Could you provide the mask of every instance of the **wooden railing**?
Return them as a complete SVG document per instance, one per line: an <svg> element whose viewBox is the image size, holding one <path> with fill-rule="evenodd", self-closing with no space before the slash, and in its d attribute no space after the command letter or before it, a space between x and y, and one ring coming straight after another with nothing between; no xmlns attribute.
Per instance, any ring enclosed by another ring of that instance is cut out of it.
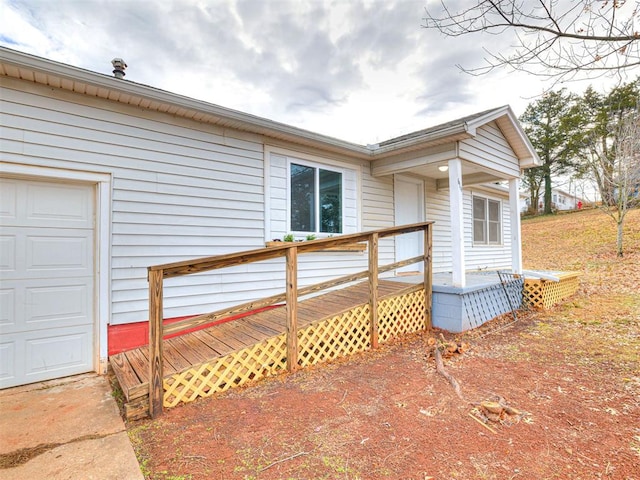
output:
<svg viewBox="0 0 640 480"><path fill-rule="evenodd" d="M419 262L424 264L424 286L426 294L425 309L426 328L431 328L432 246L432 221L414 224L305 242L283 242L279 245L248 251L148 267L149 302L149 413L152 418L160 414L163 407L163 339L165 335L178 334L223 318L284 302L286 306L287 365L290 372L298 366L297 329L297 302L299 297L344 284L368 278L369 285L370 323L371 348L378 348L378 280L379 274ZM163 325L163 283L164 279L208 271L237 265L283 257L286 259L286 284L284 293L194 317L168 325ZM310 253L366 241L368 249L368 269L364 271L298 289L298 255ZM420 231L424 234L424 249L421 255L383 266L378 265L378 239Z"/></svg>

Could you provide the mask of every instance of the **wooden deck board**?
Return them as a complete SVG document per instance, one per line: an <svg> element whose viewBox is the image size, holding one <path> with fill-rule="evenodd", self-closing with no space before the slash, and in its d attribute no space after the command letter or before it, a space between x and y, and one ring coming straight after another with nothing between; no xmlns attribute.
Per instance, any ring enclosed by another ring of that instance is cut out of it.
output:
<svg viewBox="0 0 640 480"><path fill-rule="evenodd" d="M164 341L165 376L181 371L192 366L224 356L285 332L286 328L286 308L280 307L259 312L240 319L216 325L169 339ZM298 305L298 327L303 328L310 324L367 302L368 298L368 282L363 282L340 290L336 290L300 301ZM109 357L110 362L127 400L141 397L146 394L149 371L148 346L138 348ZM386 296L405 289L410 285L405 283L380 280L379 285L379 297Z"/></svg>
<svg viewBox="0 0 640 480"><path fill-rule="evenodd" d="M219 352L206 345L200 340L194 336L190 335L185 335L183 336L173 338L167 341L167 344L181 351L182 355L194 365L205 361L212 355L221 354Z"/></svg>

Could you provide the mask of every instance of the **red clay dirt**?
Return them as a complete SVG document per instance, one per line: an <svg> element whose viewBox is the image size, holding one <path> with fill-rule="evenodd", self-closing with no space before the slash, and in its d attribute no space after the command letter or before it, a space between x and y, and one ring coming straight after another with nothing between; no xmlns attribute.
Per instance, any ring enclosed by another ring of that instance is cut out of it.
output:
<svg viewBox="0 0 640 480"><path fill-rule="evenodd" d="M595 211L523 222L525 267L583 271L581 290L572 299L548 311L519 312L517 322L508 314L464 335L444 337L468 343L469 349L444 360L445 370L459 382L464 400L457 396L451 384L436 371L432 353L433 334L417 334L370 352L283 376L168 410L158 419L129 423L129 433L147 479L612 479L640 480L640 264L640 211L628 216L627 255L619 260L613 253L615 234L611 220ZM497 400L518 410L520 414L506 417L502 422L481 422L478 403Z"/></svg>

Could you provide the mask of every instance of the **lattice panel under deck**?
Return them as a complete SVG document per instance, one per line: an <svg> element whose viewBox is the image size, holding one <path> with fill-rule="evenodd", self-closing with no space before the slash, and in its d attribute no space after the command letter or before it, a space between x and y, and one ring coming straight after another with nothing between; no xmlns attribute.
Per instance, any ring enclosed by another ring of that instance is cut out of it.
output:
<svg viewBox="0 0 640 480"><path fill-rule="evenodd" d="M425 290L420 290L405 295L386 299L380 301L378 307L378 334L379 342L383 343L388 341L403 334L412 333L420 330L424 330L426 326L425 317Z"/></svg>
<svg viewBox="0 0 640 480"><path fill-rule="evenodd" d="M574 294L579 289L579 274L571 272L560 275L560 282L541 279L525 279L524 294L525 303L535 308L549 308L559 303Z"/></svg>
<svg viewBox="0 0 640 480"><path fill-rule="evenodd" d="M370 348L370 337L369 304L358 307L328 319L312 324L298 332L298 364L303 367L316 364L343 356L350 355Z"/></svg>
<svg viewBox="0 0 640 480"><path fill-rule="evenodd" d="M164 399L163 403L165 407L172 407L181 402L190 402L200 397L207 397L217 392L221 392L233 387L240 386L250 381L256 380L277 374L286 369L286 334L281 334L254 345L214 360L185 370L164 379Z"/></svg>
<svg viewBox="0 0 640 480"><path fill-rule="evenodd" d="M544 308L544 299L543 295L544 285L544 281L540 279L525 279L523 291L523 303L528 306L535 308Z"/></svg>

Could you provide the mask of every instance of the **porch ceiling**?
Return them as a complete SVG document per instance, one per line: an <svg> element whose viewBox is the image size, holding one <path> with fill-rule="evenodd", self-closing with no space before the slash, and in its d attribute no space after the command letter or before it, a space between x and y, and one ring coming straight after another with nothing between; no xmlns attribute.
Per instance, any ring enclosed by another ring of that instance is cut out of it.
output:
<svg viewBox="0 0 640 480"><path fill-rule="evenodd" d="M448 160L456 157L452 156L449 158L434 158L424 157L410 161L403 161L393 164L373 167L374 176L386 176L396 174L402 174L412 176L417 176L430 179L435 179L437 184L437 189L447 189L449 185L449 174L448 169L444 170L439 169L448 165ZM505 176L470 161L462 160L462 178L463 186L467 186L485 183L490 183L507 180Z"/></svg>

